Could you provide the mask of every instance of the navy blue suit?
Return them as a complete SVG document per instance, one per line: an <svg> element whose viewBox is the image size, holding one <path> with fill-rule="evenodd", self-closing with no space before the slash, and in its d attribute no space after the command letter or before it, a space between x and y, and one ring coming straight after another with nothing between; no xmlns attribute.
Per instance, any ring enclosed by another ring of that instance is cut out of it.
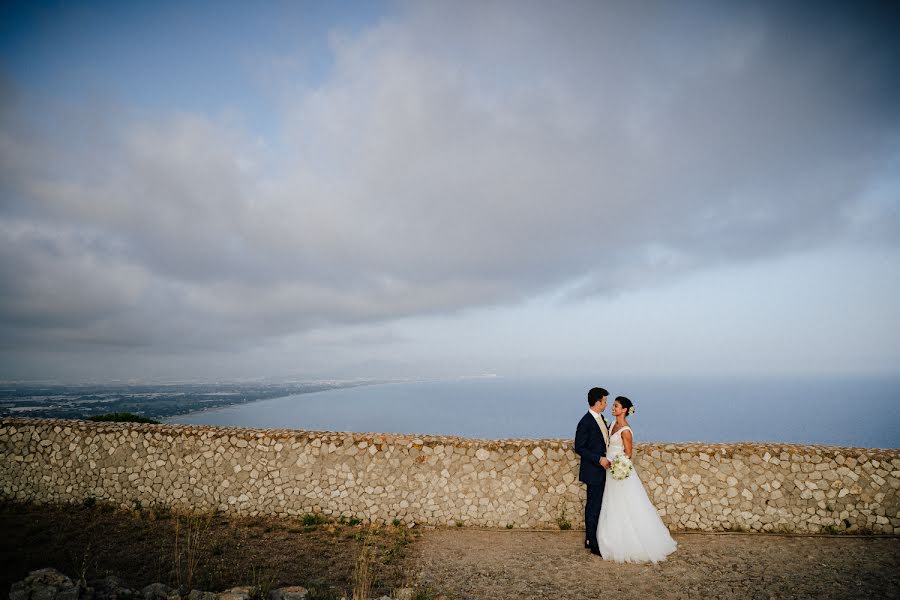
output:
<svg viewBox="0 0 900 600"><path fill-rule="evenodd" d="M606 471L600 464L600 458L606 456L607 446L599 424L591 413L587 412L578 423L575 439L574 450L581 458L579 479L587 485L587 498L585 506L585 516L586 538L592 551L599 553L599 547L597 541L597 529L606 479Z"/></svg>

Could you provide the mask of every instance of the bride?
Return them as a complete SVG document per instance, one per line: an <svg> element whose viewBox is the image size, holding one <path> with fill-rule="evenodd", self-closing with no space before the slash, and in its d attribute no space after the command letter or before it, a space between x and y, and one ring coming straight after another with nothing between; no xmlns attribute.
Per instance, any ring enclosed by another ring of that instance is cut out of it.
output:
<svg viewBox="0 0 900 600"><path fill-rule="evenodd" d="M677 544L672 538L649 499L636 470L632 469L627 478L620 480L613 478L611 468L607 477L597 532L598 545L604 559L620 562L662 561L676 549ZM631 459L633 450L633 435L625 416L634 415L633 403L626 397L618 396L613 404L612 413L616 421L610 433L610 444L606 456L613 462L617 456L624 455Z"/></svg>

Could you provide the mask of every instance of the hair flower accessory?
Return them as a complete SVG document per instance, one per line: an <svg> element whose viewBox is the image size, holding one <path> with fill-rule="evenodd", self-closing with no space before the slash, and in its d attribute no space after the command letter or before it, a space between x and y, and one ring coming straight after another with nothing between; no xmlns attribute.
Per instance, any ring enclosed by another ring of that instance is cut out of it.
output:
<svg viewBox="0 0 900 600"><path fill-rule="evenodd" d="M628 409L628 416L632 416L635 412L635 410L633 406Z"/></svg>

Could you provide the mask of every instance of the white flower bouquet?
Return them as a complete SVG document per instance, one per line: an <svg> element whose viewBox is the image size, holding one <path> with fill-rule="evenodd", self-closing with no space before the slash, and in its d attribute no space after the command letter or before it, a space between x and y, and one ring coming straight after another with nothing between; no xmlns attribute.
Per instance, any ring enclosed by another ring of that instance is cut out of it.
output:
<svg viewBox="0 0 900 600"><path fill-rule="evenodd" d="M609 471L612 477L617 480L624 480L629 476L633 467L632 462L626 455L618 455L612 462Z"/></svg>

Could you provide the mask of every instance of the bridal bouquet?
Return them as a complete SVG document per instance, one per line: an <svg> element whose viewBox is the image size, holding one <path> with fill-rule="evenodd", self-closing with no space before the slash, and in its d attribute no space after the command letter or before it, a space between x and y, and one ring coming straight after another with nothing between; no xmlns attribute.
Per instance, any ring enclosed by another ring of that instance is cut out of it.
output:
<svg viewBox="0 0 900 600"><path fill-rule="evenodd" d="M624 480L629 476L632 470L632 462L626 455L618 455L612 462L609 471L613 478L617 480Z"/></svg>

